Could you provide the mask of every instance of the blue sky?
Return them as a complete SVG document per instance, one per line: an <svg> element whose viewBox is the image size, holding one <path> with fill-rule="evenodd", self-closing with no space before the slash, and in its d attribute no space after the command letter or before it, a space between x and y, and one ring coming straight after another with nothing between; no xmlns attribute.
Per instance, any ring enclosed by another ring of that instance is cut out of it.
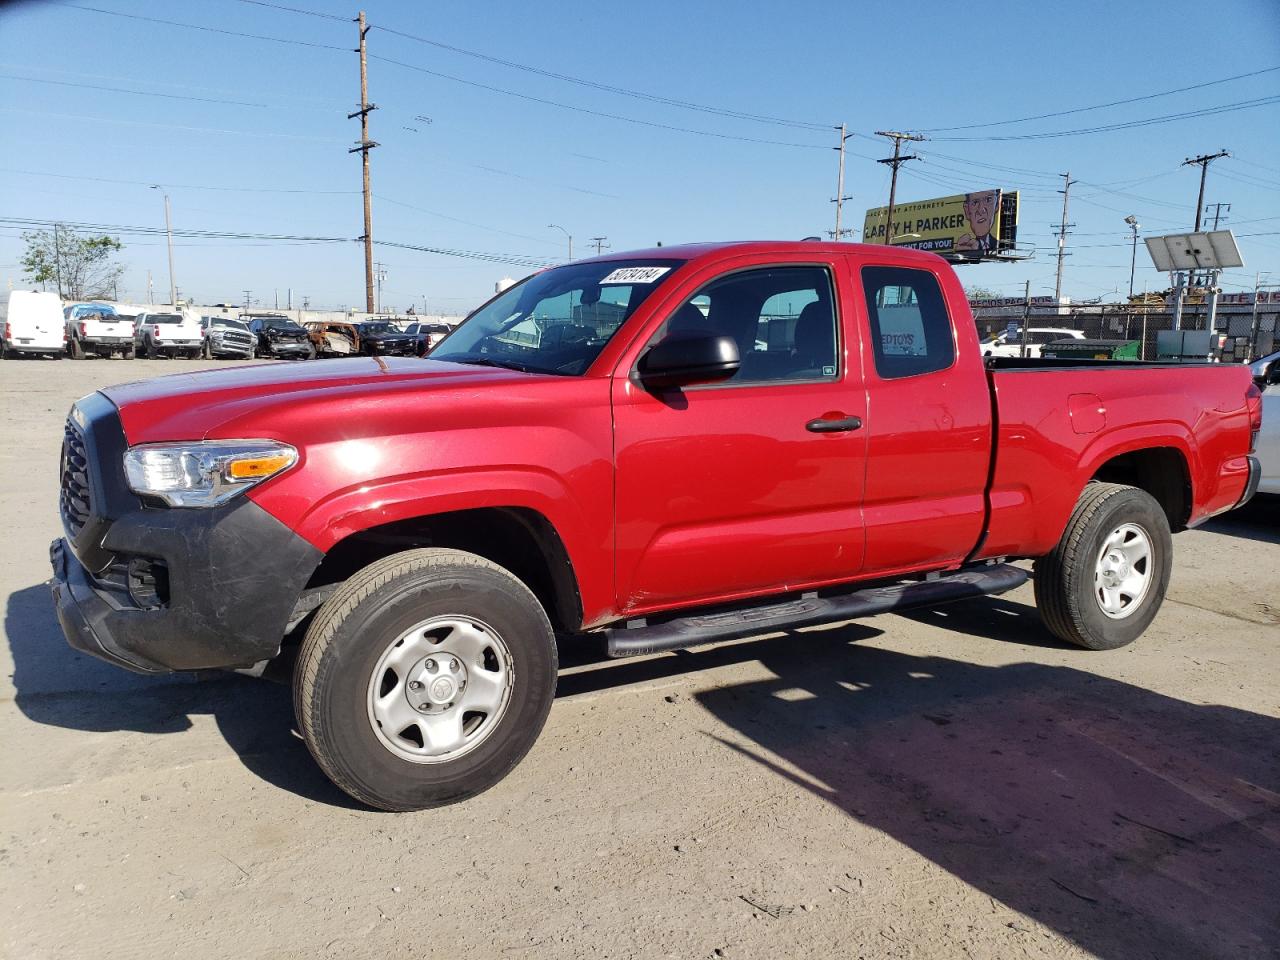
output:
<svg viewBox="0 0 1280 960"><path fill-rule="evenodd" d="M877 129L927 130L1032 116L1151 94L1280 65L1280 2L1228 0L1211 8L1185 2L955 3L732 2L617 4L521 3L424 4L368 0L369 41L370 61L373 151L374 233L380 240L545 261L566 255L559 223L573 233L579 257L598 234L615 250L694 240L801 237L832 229L836 124L850 124L845 226L861 226L863 211L887 198L886 145L870 136ZM356 122L345 119L359 96L353 8L337 0L279 0L327 18L239 0L70 0L0 6L0 111L6 148L0 163L0 217L163 227L162 197L148 184L166 184L177 228L241 233L354 238L362 233ZM1228 203L1247 266L1226 276L1226 290L1251 289L1256 269L1280 282L1280 104L1132 128L1046 139L957 141L942 138L1026 135L1122 123L1280 95L1280 71L1139 102L1029 122L932 134L900 176L898 197L913 200L994 186L1022 190L1021 242L1038 250L1027 264L964 267L963 282L1017 295L1028 278L1035 294L1052 293L1061 171L1074 177L1064 293L1082 299L1128 292L1127 213L1139 216L1145 234L1191 229L1199 169L1179 166L1185 158L1226 148L1235 155L1211 166L1206 201ZM363 262L359 244L179 238L175 252L178 286L203 302L240 301L246 288L268 306L290 287L314 306L359 305L363 299ZM461 313L491 293L495 279L529 272L526 267L380 246L374 256L385 265L384 305ZM143 299L148 268L158 293L168 288L163 236L126 236L124 297ZM787 121L780 124L699 111L546 76L391 34L385 28L595 84ZM0 225L0 275L19 283L20 229ZM1140 245L1137 285L1164 286ZM274 36L317 46L245 38L216 31ZM158 18L214 28L200 31L137 18Z"/></svg>

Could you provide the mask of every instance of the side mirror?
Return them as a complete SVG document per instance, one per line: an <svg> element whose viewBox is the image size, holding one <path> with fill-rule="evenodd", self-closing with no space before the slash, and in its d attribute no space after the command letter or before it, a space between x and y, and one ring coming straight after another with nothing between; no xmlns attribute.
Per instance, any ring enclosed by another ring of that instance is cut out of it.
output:
<svg viewBox="0 0 1280 960"><path fill-rule="evenodd" d="M645 388L656 389L671 388L724 381L736 374L740 367L740 355L736 342L727 336L696 332L668 336L648 350L641 358L638 365L638 376Z"/></svg>

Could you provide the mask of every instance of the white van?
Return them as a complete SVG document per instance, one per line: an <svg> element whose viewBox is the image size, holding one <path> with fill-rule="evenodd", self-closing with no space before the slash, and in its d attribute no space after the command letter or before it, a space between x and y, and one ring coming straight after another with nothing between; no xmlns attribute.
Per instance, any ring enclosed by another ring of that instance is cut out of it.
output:
<svg viewBox="0 0 1280 960"><path fill-rule="evenodd" d="M65 327L61 300L57 293L15 290L11 292L0 314L0 355L7 359L22 354L38 355L44 354L59 360L65 353Z"/></svg>

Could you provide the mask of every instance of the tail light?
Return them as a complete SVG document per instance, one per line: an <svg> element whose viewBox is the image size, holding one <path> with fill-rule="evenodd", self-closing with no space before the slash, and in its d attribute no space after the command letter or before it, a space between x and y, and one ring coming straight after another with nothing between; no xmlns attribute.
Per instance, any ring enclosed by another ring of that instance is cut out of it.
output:
<svg viewBox="0 0 1280 960"><path fill-rule="evenodd" d="M81 336L83 337L87 335L87 324L83 321L79 323L79 331Z"/></svg>
<svg viewBox="0 0 1280 960"><path fill-rule="evenodd" d="M1256 452L1258 439L1260 434L1262 423L1262 393L1257 384L1251 382L1246 392L1246 403L1250 424L1250 453Z"/></svg>
<svg viewBox="0 0 1280 960"><path fill-rule="evenodd" d="M3 339L7 340L11 339L11 330L10 325L8 321L6 321L3 328Z"/></svg>

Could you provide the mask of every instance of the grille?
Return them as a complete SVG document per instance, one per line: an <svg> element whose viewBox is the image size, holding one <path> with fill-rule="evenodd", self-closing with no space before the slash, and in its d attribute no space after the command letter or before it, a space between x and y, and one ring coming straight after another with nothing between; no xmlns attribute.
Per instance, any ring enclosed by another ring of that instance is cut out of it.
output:
<svg viewBox="0 0 1280 960"><path fill-rule="evenodd" d="M91 497L88 476L88 460L82 434L69 417L64 430L64 441L62 451L60 485L60 514L67 529L73 538L77 536L91 515Z"/></svg>

